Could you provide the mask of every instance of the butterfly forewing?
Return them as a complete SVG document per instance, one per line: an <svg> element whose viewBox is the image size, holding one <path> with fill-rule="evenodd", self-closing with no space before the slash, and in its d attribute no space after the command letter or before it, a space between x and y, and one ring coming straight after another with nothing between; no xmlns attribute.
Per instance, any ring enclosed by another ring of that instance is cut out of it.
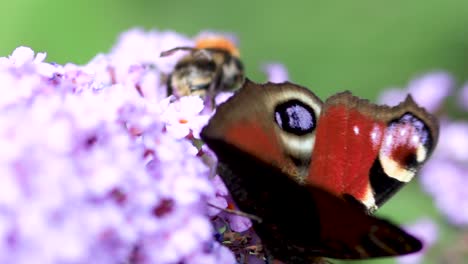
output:
<svg viewBox="0 0 468 264"><path fill-rule="evenodd" d="M267 163L278 168L299 181L304 181L308 173L311 153L315 139L315 133L316 119L320 113L322 102L306 88L290 83L259 85L246 80L242 89L226 103L218 108L210 123L214 125L205 128L206 133L215 138L225 140L245 152L250 154ZM283 113L289 109L294 113L311 114L307 116L308 124L297 124L307 128L291 131L296 127L292 126L287 122L293 122ZM287 126L290 131L284 131Z"/></svg>

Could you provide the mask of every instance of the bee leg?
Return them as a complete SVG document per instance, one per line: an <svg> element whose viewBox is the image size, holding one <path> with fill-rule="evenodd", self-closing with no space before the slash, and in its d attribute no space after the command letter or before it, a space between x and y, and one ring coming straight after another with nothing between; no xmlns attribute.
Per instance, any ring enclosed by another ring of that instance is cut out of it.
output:
<svg viewBox="0 0 468 264"><path fill-rule="evenodd" d="M217 94L221 89L221 82L223 77L222 70L223 69L218 68L214 76L213 80L208 88L204 99L205 107L203 111L205 113L209 113L213 110L215 109L216 105L215 99Z"/></svg>
<svg viewBox="0 0 468 264"><path fill-rule="evenodd" d="M263 247L263 251L265 259L265 264L272 264L276 263L273 261L275 260L273 256L269 250L264 246Z"/></svg>
<svg viewBox="0 0 468 264"><path fill-rule="evenodd" d="M165 82L166 84L166 90L167 96L169 96L173 94L172 79L172 74L168 74L170 75L167 75L167 80ZM161 76L164 77L164 76L165 75ZM162 80L163 81L164 83L164 80Z"/></svg>

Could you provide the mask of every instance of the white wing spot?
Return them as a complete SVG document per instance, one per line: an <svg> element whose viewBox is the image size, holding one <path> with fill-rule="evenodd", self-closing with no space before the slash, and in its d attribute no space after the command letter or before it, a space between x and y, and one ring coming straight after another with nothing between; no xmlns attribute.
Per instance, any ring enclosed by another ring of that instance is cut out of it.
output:
<svg viewBox="0 0 468 264"><path fill-rule="evenodd" d="M400 136L405 136L406 132L407 134L407 129L403 128L401 129L400 130Z"/></svg>
<svg viewBox="0 0 468 264"><path fill-rule="evenodd" d="M391 134L389 136L388 134L385 138L385 145L386 149L388 148L392 148L391 147L393 143L393 138Z"/></svg>
<svg viewBox="0 0 468 264"><path fill-rule="evenodd" d="M375 147L380 145L381 141L382 133L380 129L377 125L374 125L374 126L370 134L371 135L371 139L374 146Z"/></svg>
<svg viewBox="0 0 468 264"><path fill-rule="evenodd" d="M418 163L421 163L425 161L427 157L427 150L422 146L418 146L420 147L417 147L416 155L416 159Z"/></svg>
<svg viewBox="0 0 468 264"><path fill-rule="evenodd" d="M355 125L353 128L353 130L355 134L355 135L359 135L359 127Z"/></svg>

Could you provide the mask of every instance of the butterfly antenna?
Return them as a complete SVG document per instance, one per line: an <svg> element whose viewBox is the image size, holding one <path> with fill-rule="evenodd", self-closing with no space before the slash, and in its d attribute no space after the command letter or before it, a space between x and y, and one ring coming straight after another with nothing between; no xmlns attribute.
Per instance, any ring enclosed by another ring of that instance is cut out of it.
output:
<svg viewBox="0 0 468 264"><path fill-rule="evenodd" d="M219 210L224 211L228 213L245 217L255 221L259 223L261 223L263 220L259 217L255 215L243 212L238 210L234 210L232 209L219 207L210 203L208 203L208 205Z"/></svg>
<svg viewBox="0 0 468 264"><path fill-rule="evenodd" d="M177 47L175 48L161 52L160 57L164 57L169 56L173 54L178 51L182 50L183 51L189 51L193 52L197 50L196 48L190 47Z"/></svg>

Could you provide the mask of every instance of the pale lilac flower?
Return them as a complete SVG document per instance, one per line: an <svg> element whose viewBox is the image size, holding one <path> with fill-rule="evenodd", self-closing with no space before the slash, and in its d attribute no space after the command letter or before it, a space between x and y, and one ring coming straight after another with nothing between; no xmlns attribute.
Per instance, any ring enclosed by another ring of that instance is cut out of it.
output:
<svg viewBox="0 0 468 264"><path fill-rule="evenodd" d="M98 55L85 65L68 64L62 65L46 63L46 53L36 53L28 47L17 48L10 57L0 57L0 145L0 209L0 263L30 263L32 259L39 263L213 263L230 264L236 261L234 254L221 244L217 233L222 229L243 233L237 236L255 237L250 219L212 209L207 202L222 208L235 208L227 190L218 175L212 179L216 158L206 147L196 144L201 129L213 113L205 113L203 101L198 97L185 97L178 99L167 95L166 78L180 58L187 53L178 52L166 57L160 57L160 52L181 46L194 46L195 40L173 32L147 31L135 29L122 34L110 53ZM226 101L233 93L222 93L216 99L217 104ZM256 245L260 243L257 237L248 241ZM233 36L226 35L235 43Z"/></svg>
<svg viewBox="0 0 468 264"><path fill-rule="evenodd" d="M422 185L427 192L432 195L436 206L447 218L451 224L463 227L464 226L468 226L468 211L462 208L468 208L468 195L466 192L466 187L468 183L468 176L466 173L467 168L466 164L458 164L457 162L441 158L435 158L429 161L422 169L420 179Z"/></svg>
<svg viewBox="0 0 468 264"><path fill-rule="evenodd" d="M252 223L250 219L243 216L238 215L229 213L224 213L226 214L225 217L227 219L231 229L232 230L236 232L243 232L247 230L252 227Z"/></svg>
<svg viewBox="0 0 468 264"><path fill-rule="evenodd" d="M468 185L468 174L466 174L468 167L468 123L465 121L456 121L452 120L447 117L440 117L440 133L437 146L432 156L422 168L419 177L421 183L424 189L433 197L435 205L451 224L462 227L468 226L468 210L460 210L460 208L468 208L468 194L465 187ZM451 76L443 72L436 72L427 74L411 82L406 90L392 89L383 92L379 101L391 105L395 105L402 101L407 93L411 93L416 102L422 105L430 112L434 112L443 110L441 106L446 98L453 92L453 80Z"/></svg>
<svg viewBox="0 0 468 264"><path fill-rule="evenodd" d="M146 32L142 29L136 28L121 34L117 43L113 48L110 55L113 63L116 67L116 75L117 81L126 76L130 67L134 65L143 65L147 66L154 65L160 72L167 74L172 70L179 59L186 54L183 52L178 52L166 57L160 57L161 52L177 47L188 46L194 46L194 41L183 35L172 32L161 32L153 30Z"/></svg>
<svg viewBox="0 0 468 264"><path fill-rule="evenodd" d="M147 32L141 29L137 28L128 31L121 34L117 43L112 49L111 53L107 55L107 60L109 64L105 70L108 71L113 82L119 82L132 87L137 90L146 98L154 102L158 102L168 96L165 80L161 75L168 75L173 69L176 64L187 53L183 51L174 53L169 56L160 57L161 52L178 47L193 47L195 42L191 39L185 36L170 31L164 32L153 30Z"/></svg>
<svg viewBox="0 0 468 264"><path fill-rule="evenodd" d="M437 240L438 236L438 228L436 223L432 220L428 218L423 218L409 225L406 225L404 228L407 232L420 239L423 243L423 249L419 252L404 256L398 257L396 262L403 264L412 264L423 263L422 261L426 252L427 252Z"/></svg>
<svg viewBox="0 0 468 264"><path fill-rule="evenodd" d="M380 93L378 100L377 99L378 103L387 105L391 106L395 106L399 104L400 102L404 101L408 94L405 90L398 88L389 88Z"/></svg>
<svg viewBox="0 0 468 264"><path fill-rule="evenodd" d="M42 62L45 58L45 53L39 53L35 56L34 52L31 48L22 46L16 48L8 58L3 58L0 60L2 67L20 68L28 66L32 64L42 63Z"/></svg>
<svg viewBox="0 0 468 264"><path fill-rule="evenodd" d="M466 172L468 168L468 123L464 122L456 122L448 120L442 120L440 130L440 137L438 147L435 151L432 158L424 166L421 171L420 180L423 187L434 199L435 205L448 220L451 224L462 227L468 225L468 210L460 210L460 208L468 208L468 194L465 187L468 183L468 175Z"/></svg>
<svg viewBox="0 0 468 264"><path fill-rule="evenodd" d="M459 105L464 111L468 111L468 83L466 83L461 89L459 97L458 96L458 101Z"/></svg>
<svg viewBox="0 0 468 264"><path fill-rule="evenodd" d="M404 100L407 94L411 94L414 100L425 108L430 112L436 112L441 106L443 102L450 94L453 90L453 86L454 82L452 77L448 74L444 72L433 72L419 77L411 81L406 89L402 90L396 89L390 89L382 93L378 101L381 103L389 105L395 105Z"/></svg>
<svg viewBox="0 0 468 264"><path fill-rule="evenodd" d="M408 91L414 98L416 102L424 107L430 112L436 112L442 104L445 99L452 93L453 89L454 81L451 75L447 73L443 72L434 72L422 76L410 82L408 86Z"/></svg>
<svg viewBox="0 0 468 264"><path fill-rule="evenodd" d="M156 102L160 101L163 97L167 96L167 89L160 89L163 82L160 72L154 71L145 71L143 67L139 67L131 67L130 72L131 76L134 76L135 82L134 82L137 89L141 94L143 96L149 100Z"/></svg>
<svg viewBox="0 0 468 264"><path fill-rule="evenodd" d="M68 86L66 90L71 90L76 93L86 89L99 90L117 83L115 79L115 73L113 65L111 65L110 56L103 54L99 54L92 59L88 64L81 66L70 63L67 63L64 67L64 75L61 86ZM126 82L120 82L119 85L126 85Z"/></svg>
<svg viewBox="0 0 468 264"><path fill-rule="evenodd" d="M194 40L178 33L171 31L164 31L159 33L159 37L160 41L158 42L157 49L157 55L159 56L160 53L176 47L194 47ZM157 68L162 72L167 74L171 72L174 68L176 64L182 57L186 55L184 52L179 52L167 57L161 57L155 63Z"/></svg>
<svg viewBox="0 0 468 264"><path fill-rule="evenodd" d="M90 70L91 67L87 69L74 64L68 63L63 67L64 71L63 78L56 81L63 87L67 90L73 92L80 92L84 90L89 88L95 80L96 74ZM111 85L110 81L107 85Z"/></svg>
<svg viewBox="0 0 468 264"><path fill-rule="evenodd" d="M217 215L222 218L225 223L229 225L230 230L241 233L247 230L252 227L252 223L250 219L246 217L242 216L229 212L223 212L218 209L214 208L210 211L212 215ZM227 193L223 195L223 192L225 188L224 183L222 187L218 185L216 196L211 198L208 203L224 209L238 210L235 204Z"/></svg>
<svg viewBox="0 0 468 264"><path fill-rule="evenodd" d="M280 83L285 82L289 80L289 76L288 72L286 68L283 64L277 63L268 63L263 66L263 71L265 72L267 76L267 80L270 82L276 83Z"/></svg>
<svg viewBox="0 0 468 264"><path fill-rule="evenodd" d="M54 89L48 81L50 79L56 74L61 74L62 70L61 66L51 64L43 62L46 53L39 53L35 56L31 48L23 47L19 47L14 50L11 56L0 58L0 77L4 85L0 86L0 94L2 95L0 99L0 109L19 103L26 103L33 95L41 93L46 94Z"/></svg>
<svg viewBox="0 0 468 264"><path fill-rule="evenodd" d="M437 150L434 154L434 156L455 161L461 164L468 164L468 121L453 121L441 119L440 133L438 145Z"/></svg>
<svg viewBox="0 0 468 264"><path fill-rule="evenodd" d="M226 209L228 207L228 203L225 197L220 196L216 196L209 198L208 201L207 200L209 206L208 213L209 215L214 216L220 214L222 211L220 208ZM215 207L212 206L217 206Z"/></svg>
<svg viewBox="0 0 468 264"><path fill-rule="evenodd" d="M127 56L120 54L115 57L111 54L98 56L89 64L82 66L68 64L64 66L44 63L45 54L35 55L29 48L20 48L10 57L0 59L0 86L4 95L0 104L0 167L1 177L0 208L0 263L30 263L32 259L40 263L170 263L178 262L199 263L207 259L214 263L235 263L233 255L214 240L212 227L209 221L206 201L215 195L215 190L208 177L210 170L198 155L199 150L188 139L176 137L166 129L174 119L164 119L163 113L176 118L186 118L185 130L195 134L208 118L199 116L203 103L191 98L172 102L170 98L161 101L149 99L137 89L137 83L149 88L156 79L146 81L144 77L161 71L157 69L147 70L137 50L134 60L129 48ZM163 37L178 39L162 33ZM154 89L165 88L155 84ZM157 44L162 48L164 41ZM114 52L126 52L122 49Z"/></svg>
<svg viewBox="0 0 468 264"><path fill-rule="evenodd" d="M225 102L231 97L235 94L232 92L222 92L218 94L217 95L215 98L215 103L217 106Z"/></svg>
<svg viewBox="0 0 468 264"><path fill-rule="evenodd" d="M228 203L226 198L229 194L227 188L224 183L220 177L220 176L216 175L212 180L213 185L215 189L215 196L210 197L208 200L209 205L213 205L217 207L222 208L224 209L228 207ZM209 206L209 210L208 212L210 216L214 216L219 214L222 210Z"/></svg>
<svg viewBox="0 0 468 264"><path fill-rule="evenodd" d="M223 209L227 209L227 208L236 210L236 206L230 197L227 189L220 177L217 174L212 181L214 185L216 191L216 195L211 197L208 201L209 205L213 205ZM229 225L230 229L236 232L243 232L249 229L252 225L251 220L243 216L241 216L227 212L223 212L219 209L212 207L209 210L210 215L218 215L224 219Z"/></svg>
<svg viewBox="0 0 468 264"><path fill-rule="evenodd" d="M57 65L53 65L45 62L44 61L46 57L46 53L37 53L36 56L31 48L22 46L15 49L12 54L8 59L4 58L3 57L0 63L0 67L12 69L15 69L17 74L26 73L32 73L36 72L45 77L52 77L57 71Z"/></svg>
<svg viewBox="0 0 468 264"><path fill-rule="evenodd" d="M203 100L198 96L187 96L181 98L170 104L166 111L162 114L162 118L165 123L167 123L166 127L167 131L177 138L187 137L192 132L194 137L199 138L199 134L204 125L207 124L210 115L200 115L201 111L203 110L204 106Z"/></svg>

